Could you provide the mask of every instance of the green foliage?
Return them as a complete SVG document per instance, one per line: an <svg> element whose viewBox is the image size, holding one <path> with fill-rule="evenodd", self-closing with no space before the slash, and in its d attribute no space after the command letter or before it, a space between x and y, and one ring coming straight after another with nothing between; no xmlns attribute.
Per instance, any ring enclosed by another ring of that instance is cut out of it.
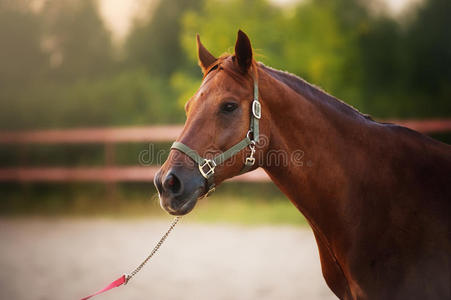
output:
<svg viewBox="0 0 451 300"><path fill-rule="evenodd" d="M198 32L207 47L213 54L218 55L227 48L232 53L238 27L242 29L251 37L253 46L257 53L257 59L268 65L297 74L309 81L322 87L334 95L347 99L352 104L361 106L359 100L358 78L360 74L359 68L348 69L349 62L358 52L354 27L344 25L346 15L341 21L336 10L335 1L303 1L292 9L283 9L264 0L256 0L250 1L236 0L226 1L215 0L207 2L201 11L190 11L186 13L183 20L184 28L181 39L183 45L192 62L197 60L193 37Z"/></svg>
<svg viewBox="0 0 451 300"><path fill-rule="evenodd" d="M447 17L451 11L450 2L445 0L428 0L419 8L417 16L403 28L400 22L384 14L378 15L372 14L369 8L354 0L311 0L303 1L289 9L277 7L264 0L231 0L227 1L213 0L205 4L201 10L187 12L183 19L184 29L181 36L181 42L192 62L196 61L196 56L193 38L196 32L200 33L205 45L217 56L225 49L232 50L237 28L241 28L251 36L252 42L258 53L264 54L256 57L261 61L274 67L287 70L298 75L365 112L380 118L445 117L451 114L450 88L451 52L450 19Z"/></svg>
<svg viewBox="0 0 451 300"><path fill-rule="evenodd" d="M62 126L66 127L113 126L136 124L146 125L157 123L175 123L183 121L183 110L176 106L176 97L163 79L153 77L141 70L129 70L93 81L84 79L71 83L61 83L47 82L31 87L20 97L16 99L13 106L1 101L0 118L0 127L14 129L21 128L52 128Z"/></svg>
<svg viewBox="0 0 451 300"><path fill-rule="evenodd" d="M0 0L0 126L4 129L119 125L182 122L184 118L183 105L194 94L200 83L201 73L197 65L195 34L199 32L205 45L217 56L225 51L232 52L238 27L243 29L251 38L258 59L268 65L295 73L365 112L380 118L445 117L451 115L451 49L450 22L451 2L444 0L426 0L405 19L396 20L384 14L375 14L359 0L305 0L286 7L273 4L267 0L174 0L160 1L148 19L136 20L123 48L125 55L121 60L116 54L121 50L111 43L111 36L100 16L96 0L47 0L40 9L33 8L30 1L22 0L12 1Z"/></svg>
<svg viewBox="0 0 451 300"><path fill-rule="evenodd" d="M99 14L95 0L51 0L46 1L41 13L46 30L43 42L51 56L50 62L54 80L59 80L61 79L70 80L82 78L92 78L104 74L111 69L112 65L113 50L112 46L110 33L107 31Z"/></svg>
<svg viewBox="0 0 451 300"><path fill-rule="evenodd" d="M186 13L182 19L183 27L183 31L181 37L181 42L185 50L188 54L192 62L197 62L195 38L195 34L199 33L206 46L214 55L218 56L225 51L232 52L238 28L242 29L252 37L252 42L255 49L264 49L265 55L261 60L271 63L268 59L278 59L278 55L269 55L271 50L279 51L274 44L281 40L281 31L277 24L281 17L282 12L263 0L256 0L244 1L238 0L222 1L214 0L212 1L207 1L201 10L192 10Z"/></svg>
<svg viewBox="0 0 451 300"><path fill-rule="evenodd" d="M177 102L179 109L183 108L188 99L190 99L192 95L194 95L201 83L201 76L193 76L186 72L181 71L173 74L170 81L171 87L179 94Z"/></svg>
<svg viewBox="0 0 451 300"><path fill-rule="evenodd" d="M133 29L126 42L127 63L133 66L143 67L153 75L167 78L178 69L185 66L186 60L179 42L179 37L181 28L180 19L183 13L188 9L196 9L200 6L201 0L166 0L160 2L151 15L152 17L148 20L137 20Z"/></svg>
<svg viewBox="0 0 451 300"><path fill-rule="evenodd" d="M422 111L418 111L418 115L427 114L425 115L451 116L451 20L449 16L451 12L451 2L446 0L428 0L424 6L419 9L415 18L406 31L405 53L409 53L405 60L404 74L407 79L404 86L405 90L413 92L414 95L419 95L417 100L421 105Z"/></svg>
<svg viewBox="0 0 451 300"><path fill-rule="evenodd" d="M0 0L0 39L1 43L0 50L0 96L9 93L16 95L24 86L36 80L45 72L47 61L47 57L40 47L42 36L42 26L39 16L26 9L21 1L16 1Z"/></svg>

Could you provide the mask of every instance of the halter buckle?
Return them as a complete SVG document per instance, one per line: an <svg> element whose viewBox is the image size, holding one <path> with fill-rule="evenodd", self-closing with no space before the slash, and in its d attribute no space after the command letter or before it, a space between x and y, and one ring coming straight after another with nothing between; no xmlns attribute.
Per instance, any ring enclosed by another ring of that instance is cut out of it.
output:
<svg viewBox="0 0 451 300"><path fill-rule="evenodd" d="M208 179L208 178L214 174L214 170L216 166L216 163L212 160L206 159L203 164L199 164L199 170L204 178Z"/></svg>
<svg viewBox="0 0 451 300"><path fill-rule="evenodd" d="M259 101L255 100L253 100L252 105L252 111L253 115L256 119L260 119L261 117L261 105Z"/></svg>

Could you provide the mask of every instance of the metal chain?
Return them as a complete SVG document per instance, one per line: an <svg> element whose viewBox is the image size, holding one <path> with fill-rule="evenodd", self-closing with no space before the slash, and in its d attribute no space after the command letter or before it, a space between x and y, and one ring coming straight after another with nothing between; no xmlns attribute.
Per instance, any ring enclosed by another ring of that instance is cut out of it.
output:
<svg viewBox="0 0 451 300"><path fill-rule="evenodd" d="M171 224L169 228L156 245L151 252L142 263L129 274L125 274L125 281L124 285L128 283L130 279L134 277L143 267L158 250L164 242L170 233L174 228L180 219L182 217L176 216L178 217L175 217Z"/></svg>

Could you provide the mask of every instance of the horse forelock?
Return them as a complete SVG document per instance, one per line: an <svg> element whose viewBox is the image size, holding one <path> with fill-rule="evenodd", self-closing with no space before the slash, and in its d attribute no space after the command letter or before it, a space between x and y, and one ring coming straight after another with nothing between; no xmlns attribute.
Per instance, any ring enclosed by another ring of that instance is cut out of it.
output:
<svg viewBox="0 0 451 300"><path fill-rule="evenodd" d="M235 63L235 56L227 53L220 56L207 70L204 75L202 84L204 84L214 77L214 75L222 71L226 73L237 83L241 85L245 85L247 80L248 84L253 82L254 79L257 79L258 74L257 70L258 66L257 62L253 60L250 70L246 73L242 72Z"/></svg>

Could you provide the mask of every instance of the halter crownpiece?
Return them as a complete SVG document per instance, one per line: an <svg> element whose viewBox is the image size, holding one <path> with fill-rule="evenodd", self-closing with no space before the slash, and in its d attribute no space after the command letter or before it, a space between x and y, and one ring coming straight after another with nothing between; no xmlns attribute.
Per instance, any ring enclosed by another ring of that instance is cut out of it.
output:
<svg viewBox="0 0 451 300"><path fill-rule="evenodd" d="M253 99L251 109L252 113L250 119L250 127L245 138L221 154L217 155L212 159L206 159L201 156L194 150L182 143L177 141L172 144L171 149L175 149L181 151L193 160L198 166L200 172L207 181L207 186L208 190L205 196L207 196L215 190L214 175L215 171L215 167L223 163L244 149L249 146L251 153L246 159L240 174L246 173L254 166L255 162L254 153L255 155L255 147L259 140L259 121L261 118L261 103L259 102L258 85L258 81L254 78L254 87Z"/></svg>

